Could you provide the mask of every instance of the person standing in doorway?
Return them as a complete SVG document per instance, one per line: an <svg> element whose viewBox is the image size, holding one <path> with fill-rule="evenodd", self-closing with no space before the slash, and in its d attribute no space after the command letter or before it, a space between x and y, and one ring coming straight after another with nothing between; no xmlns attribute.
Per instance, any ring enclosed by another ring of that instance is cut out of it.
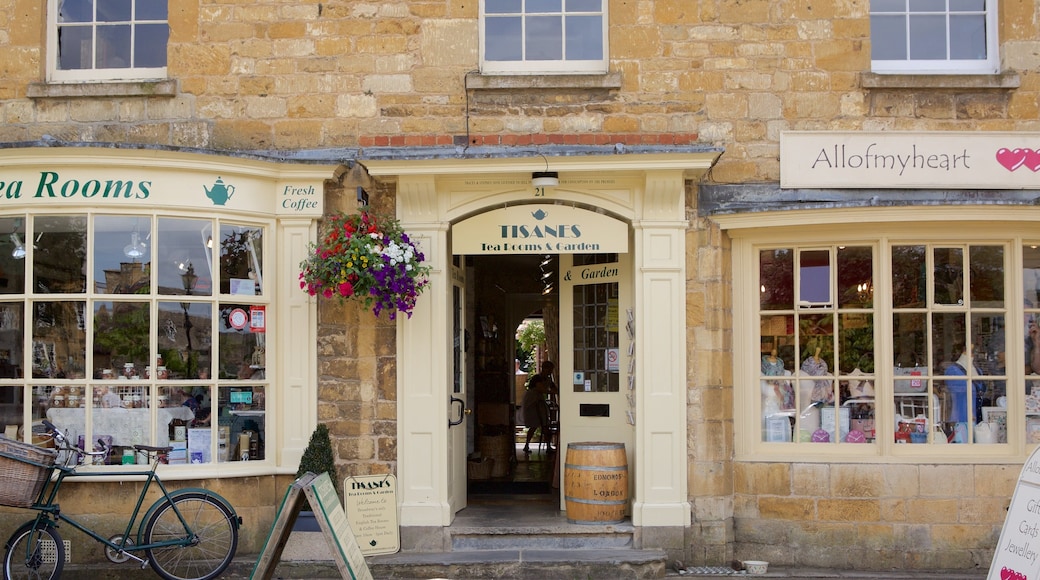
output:
<svg viewBox="0 0 1040 580"><path fill-rule="evenodd" d="M558 408L557 398L558 390L552 375L555 367L551 361L543 361L540 372L530 378L522 403L522 408L524 423L527 428L526 442L523 450L525 454L530 454L530 443L535 431L540 429L544 440L550 423L550 403L553 408Z"/></svg>

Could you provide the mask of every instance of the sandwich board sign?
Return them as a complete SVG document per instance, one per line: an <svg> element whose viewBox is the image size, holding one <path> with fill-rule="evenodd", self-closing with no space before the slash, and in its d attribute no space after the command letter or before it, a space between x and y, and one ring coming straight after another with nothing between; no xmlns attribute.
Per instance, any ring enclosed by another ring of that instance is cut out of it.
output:
<svg viewBox="0 0 1040 580"><path fill-rule="evenodd" d="M372 580L372 576L350 525L331 479L327 473L318 475L308 472L290 485L276 515L274 523L250 579L267 580L271 579L287 542L297 516L306 499L313 510L321 531L327 541L342 578L346 580Z"/></svg>
<svg viewBox="0 0 1040 580"><path fill-rule="evenodd" d="M986 580L1040 580L1040 446L1029 457L1020 474L996 548Z"/></svg>

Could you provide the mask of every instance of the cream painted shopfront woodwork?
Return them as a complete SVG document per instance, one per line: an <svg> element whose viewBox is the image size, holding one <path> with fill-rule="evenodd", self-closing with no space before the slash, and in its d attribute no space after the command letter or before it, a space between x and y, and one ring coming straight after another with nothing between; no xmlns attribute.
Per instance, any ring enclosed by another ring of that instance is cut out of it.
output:
<svg viewBox="0 0 1040 580"><path fill-rule="evenodd" d="M452 229L454 254L505 255L526 254L558 256L560 349L558 362L561 380L559 396L560 449L566 450L571 442L605 441L622 444L630 456L634 446L635 408L635 372L634 311L631 305L632 288L631 247L628 224L616 218L578 207L545 203L530 203L486 211L455 224ZM566 461L559 465L559 481L565 481ZM561 499L561 510L567 506L565 494Z"/></svg>
<svg viewBox="0 0 1040 580"><path fill-rule="evenodd" d="M631 435L625 435L634 482L631 512L634 525L688 527L691 516L686 477L686 441L685 272L685 181L703 175L717 156L717 152L597 156L554 157L551 168L560 172L559 185L541 190L531 186L530 173L546 168L543 158L406 160L366 158L362 163L373 177L397 176L397 213L405 229L421 243L432 267L431 284L411 319L398 323L398 358L409 363L398 367L398 471L402 526L446 526L462 506L450 499L459 495L451 486L462 483L449 477L449 456L453 463L464 459L449 453L445 428L453 414L450 403L451 388L452 302L450 271L453 255L467 253L583 253L566 245L584 240L567 240L559 251L554 238L552 251L511 246L516 243L544 244L546 239L508 240L520 229L476 227L482 213L530 205L531 213L559 206L563 215L573 207L625 227L625 235L612 241L630 246L619 271L620 283L631 290L632 349L622 348L618 365L623 384L618 394L620 411L617 417ZM575 431L585 438L599 433L604 440L615 440L613 423L603 430ZM565 423L560 425L562 446L571 439ZM627 380L630 360L645 361L632 366L631 391ZM559 376L570 378L573 370L560 364ZM575 410L561 409L563 417Z"/></svg>
<svg viewBox="0 0 1040 580"><path fill-rule="evenodd" d="M915 462L1017 462L1040 440L1040 249L1032 191L1040 185L1036 135L1001 133L859 133L785 133L782 184L800 188L800 199L810 198L809 188L850 188L874 188L867 207L777 211L712 216L732 238L737 458ZM910 201L929 198L927 212ZM985 184L987 192L970 191Z"/></svg>
<svg viewBox="0 0 1040 580"><path fill-rule="evenodd" d="M32 441L40 435L43 420L49 420L85 447L100 439L113 446L106 464L134 463L134 444L173 445L170 461L174 477L199 478L293 472L316 422L316 319L313 301L298 288L297 269L323 212L324 184L337 168L180 152L89 148L0 150L0 194L5 202L0 215L0 417L6 434Z"/></svg>

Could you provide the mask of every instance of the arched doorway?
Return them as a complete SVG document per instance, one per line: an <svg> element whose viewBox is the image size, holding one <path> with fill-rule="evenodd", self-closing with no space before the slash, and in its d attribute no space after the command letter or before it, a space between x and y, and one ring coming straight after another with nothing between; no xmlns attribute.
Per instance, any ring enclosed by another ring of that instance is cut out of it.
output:
<svg viewBox="0 0 1040 580"><path fill-rule="evenodd" d="M559 496L563 472L561 460L569 442L602 441L623 444L631 459L634 454L635 397L634 338L631 280L631 259L628 253L581 253L466 256L469 304L467 332L473 337L467 388L473 428L466 455L480 467L468 464L467 489L471 498L475 494L551 494L564 503ZM550 400L545 416L553 419L548 435L539 432L532 450L526 432L533 427L522 411L525 395L523 375L517 376L515 328L526 318L533 316L543 319L547 338L542 360L553 361L557 392Z"/></svg>
<svg viewBox="0 0 1040 580"><path fill-rule="evenodd" d="M639 155L640 168L597 157L559 158L559 164L575 169L570 175L561 167L560 185L550 193L530 191L524 172L541 169L530 160L500 160L494 164L454 159L365 162L372 176L396 176L398 215L404 227L422 244L433 267L430 285L412 319L398 323L398 471L403 543L408 544L405 533L422 534L450 524L456 512L465 506L465 493L459 493L461 480L450 476L465 456L448 452L457 439L449 429L449 421L457 417L451 399L453 330L451 322L453 277L462 275L454 267L455 257L475 253L460 247L459 225L502 208L525 206L528 214L575 207L622 225L625 233L609 238L623 240L632 265L626 282L632 289L632 345L630 357L638 361L632 368L633 459L630 475L635 490L631 499L632 524L681 528L691 525L686 473L686 361L685 308L686 172L679 165L706 170L714 154L679 160L673 155ZM576 240L553 241L557 253L581 253ZM495 234L522 232L521 224L492 223ZM488 254L508 250L486 239ZM621 368L628 374L628 363L623 359ZM512 173L502 167L515 162ZM470 171L483 173L478 180Z"/></svg>

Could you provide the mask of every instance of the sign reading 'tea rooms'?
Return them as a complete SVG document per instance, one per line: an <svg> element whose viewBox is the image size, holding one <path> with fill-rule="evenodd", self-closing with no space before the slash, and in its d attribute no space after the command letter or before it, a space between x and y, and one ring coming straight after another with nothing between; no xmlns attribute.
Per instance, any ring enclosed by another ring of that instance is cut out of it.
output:
<svg viewBox="0 0 1040 580"><path fill-rule="evenodd" d="M84 205L120 210L135 210L156 206L222 210L290 216L321 217L324 209L324 181L333 175L334 167L262 161L168 151L147 151L76 148L64 149L29 149L0 150L0 202L6 209L41 208L53 209Z"/></svg>

